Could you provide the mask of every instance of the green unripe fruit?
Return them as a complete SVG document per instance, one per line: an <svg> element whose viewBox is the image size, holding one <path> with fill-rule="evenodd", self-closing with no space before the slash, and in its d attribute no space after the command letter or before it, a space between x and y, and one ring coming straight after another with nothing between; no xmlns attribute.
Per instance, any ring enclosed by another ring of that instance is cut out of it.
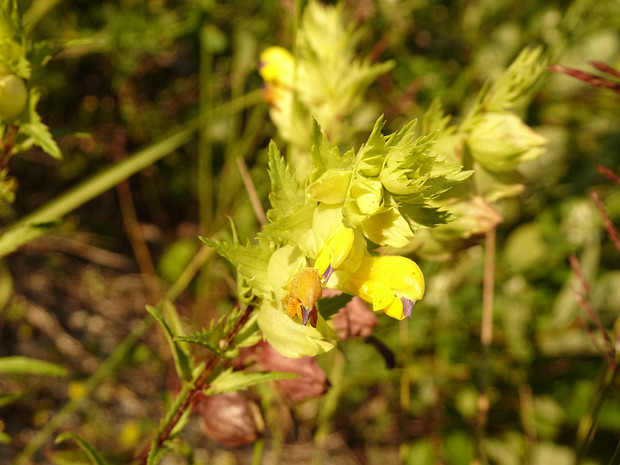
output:
<svg viewBox="0 0 620 465"><path fill-rule="evenodd" d="M13 118L23 111L27 103L28 97L28 90L23 80L14 74L8 74L10 75L0 76L0 119L5 120Z"/></svg>

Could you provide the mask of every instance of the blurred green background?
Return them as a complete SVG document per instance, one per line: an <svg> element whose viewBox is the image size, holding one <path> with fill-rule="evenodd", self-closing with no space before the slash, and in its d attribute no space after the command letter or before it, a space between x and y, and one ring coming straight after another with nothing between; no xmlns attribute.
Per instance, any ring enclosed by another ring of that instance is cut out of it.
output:
<svg viewBox="0 0 620 465"><path fill-rule="evenodd" d="M41 86L43 94L38 110L63 151L64 161L55 161L36 148L11 160L10 171L20 181L14 204L0 204L0 224L9 225L87 178L164 139L171 131L187 129L202 110L201 130L138 174L75 209L47 233L0 261L0 356L23 355L53 362L69 369L67 377L0 375L0 392L20 396L0 408L0 431L13 439L0 444L0 462L8 463L67 402L80 397L85 382L144 315L144 307L175 281L200 248L197 235L225 235L231 216L243 241L259 229L239 167L243 159L265 208L267 203L266 147L271 137L280 142L260 94L262 82L257 72L258 54L271 44L291 48L300 1L127 1L107 2L36 0L26 5L31 37L53 54L44 69L34 74L29 84ZM620 95L562 75L546 72L523 114L525 121L550 140L544 156L523 166L527 191L498 205L504 219L497 231L494 336L486 364L480 342L484 250L476 243L446 263L421 262L429 288L410 321L398 323L381 315L374 336L393 352L397 366L389 369L379 351L363 340L344 341L340 350L318 358L333 385L324 398L285 405L263 399L268 463L471 464L479 443L492 464L608 464L620 438L620 381L609 377L608 364L577 318L584 318L601 347L602 336L576 300L573 289L582 290L568 259L575 255L591 288L586 298L613 339L620 329L620 256L604 230L602 217L589 193L596 190L615 225L620 217L620 189L597 170L597 164L620 173ZM423 113L437 96L456 120L469 108L483 83L498 77L525 46L541 46L551 62L594 72L589 61L602 61L620 70L620 12L617 0L536 2L498 1L363 0L342 2L350 23L361 30L360 50L378 60L395 59L396 66L373 85L367 96L387 117L388 133ZM155 427L175 381L165 343L156 328L150 328L109 377L101 381L81 407L63 423L61 430L75 431L119 461L126 461ZM199 329L230 305L234 276L227 264L213 255L177 302L186 324ZM192 448L181 448L169 463L249 463L252 447L230 451L205 438L192 421L183 437ZM31 459L35 463L87 463L81 455L49 442ZM476 431L478 388L487 384L490 404L486 432ZM577 440L580 421L596 411L594 440L587 449Z"/></svg>

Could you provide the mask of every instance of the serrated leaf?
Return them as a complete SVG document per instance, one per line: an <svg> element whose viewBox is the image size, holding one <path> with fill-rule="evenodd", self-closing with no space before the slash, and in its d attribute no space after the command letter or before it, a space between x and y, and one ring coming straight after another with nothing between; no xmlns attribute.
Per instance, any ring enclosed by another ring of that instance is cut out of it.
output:
<svg viewBox="0 0 620 465"><path fill-rule="evenodd" d="M211 382L209 387L206 391L206 395L212 395L226 393L230 393L245 389L255 385L271 381L294 378L300 376L299 374L278 372L249 372L233 371L233 368L229 368L221 373Z"/></svg>
<svg viewBox="0 0 620 465"><path fill-rule="evenodd" d="M24 48L16 42L8 38L0 39L0 64L5 66L14 74L24 79L29 79L31 75L31 67L25 55Z"/></svg>
<svg viewBox="0 0 620 465"><path fill-rule="evenodd" d="M192 372L191 361L188 354L183 349L175 340L175 336L158 308L148 305L147 304L146 309L155 319L161 327L170 346L177 373L180 378L186 380L190 380L192 377Z"/></svg>
<svg viewBox="0 0 620 465"><path fill-rule="evenodd" d="M10 356L0 358L0 373L19 374L45 375L50 376L64 376L68 373L66 369L58 365L40 360L22 356Z"/></svg>
<svg viewBox="0 0 620 465"><path fill-rule="evenodd" d="M28 149L32 144L38 146L55 159L62 160L62 154L57 144L51 134L48 127L44 124L36 111L36 106L40 97L40 93L35 89L31 89L29 103L28 119L19 123L19 134L27 137L25 142L20 143L19 148L21 150Z"/></svg>
<svg viewBox="0 0 620 465"><path fill-rule="evenodd" d="M218 347L221 338L220 331L215 331L203 330L202 332L184 336L176 336L175 341L181 341L199 345L221 357L228 358L225 352Z"/></svg>
<svg viewBox="0 0 620 465"><path fill-rule="evenodd" d="M246 280L256 296L263 298L269 298L271 293L266 271L269 259L273 251L273 246L266 241L259 241L258 245L251 245L249 242L244 246L236 242L223 242L213 241L205 237L199 237L199 239L212 248L222 256L227 259Z"/></svg>
<svg viewBox="0 0 620 465"><path fill-rule="evenodd" d="M447 223L454 218L453 214L448 211L426 205L416 204L404 204L399 207L399 210L408 223L413 233L421 228L431 228L438 225Z"/></svg>
<svg viewBox="0 0 620 465"><path fill-rule="evenodd" d="M353 159L353 152L347 152L341 157L337 146L330 143L326 135L322 130L317 121L313 119L313 124L311 137L312 143L311 149L312 161L312 172L309 181L314 182L326 171L332 169L348 169L352 165Z"/></svg>
<svg viewBox="0 0 620 465"><path fill-rule="evenodd" d="M107 465L107 461L103 457L91 444L80 436L74 433L70 432L66 432L61 434L53 441L57 444L69 440L75 442L86 455L92 465Z"/></svg>
<svg viewBox="0 0 620 465"><path fill-rule="evenodd" d="M294 210L292 214L270 223L263 227L263 230L259 233L259 237L265 238L277 243L285 244L298 245L302 251L307 251L311 249L313 244L308 243L313 240L312 235L312 231L313 215L316 208L316 204L306 204L300 206Z"/></svg>
<svg viewBox="0 0 620 465"><path fill-rule="evenodd" d="M378 176L382 169L386 153L386 138L382 135L381 131L385 124L385 119L382 114L377 120L369 137L366 143L361 147L356 156L354 172L354 176L358 173L366 177L373 177Z"/></svg>
<svg viewBox="0 0 620 465"><path fill-rule="evenodd" d="M295 178L290 172L275 143L271 141L269 147L268 155L269 171L269 175L271 182L271 191L269 195L269 199L272 207L267 213L267 218L271 221L275 221L281 218L288 216L294 212L295 208L304 203L305 199L303 189L301 189Z"/></svg>

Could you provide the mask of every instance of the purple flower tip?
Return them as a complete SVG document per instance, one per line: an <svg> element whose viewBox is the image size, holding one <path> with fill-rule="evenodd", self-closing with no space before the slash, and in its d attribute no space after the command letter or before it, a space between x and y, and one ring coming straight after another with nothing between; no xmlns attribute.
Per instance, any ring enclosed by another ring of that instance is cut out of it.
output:
<svg viewBox="0 0 620 465"><path fill-rule="evenodd" d="M401 299L403 306L403 313L404 317L409 318L411 318L412 314L412 312L415 302L409 299L403 297L399 298Z"/></svg>
<svg viewBox="0 0 620 465"><path fill-rule="evenodd" d="M324 280L325 283L328 283L327 282L333 273L335 269L334 268L330 263L325 271L322 276Z"/></svg>

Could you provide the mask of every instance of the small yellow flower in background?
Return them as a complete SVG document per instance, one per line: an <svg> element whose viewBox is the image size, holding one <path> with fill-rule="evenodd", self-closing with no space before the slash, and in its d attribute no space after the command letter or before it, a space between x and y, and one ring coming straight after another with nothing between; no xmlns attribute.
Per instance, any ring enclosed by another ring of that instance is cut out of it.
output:
<svg viewBox="0 0 620 465"><path fill-rule="evenodd" d="M295 64L294 58L288 50L278 46L273 46L264 50L259 57L259 73L267 85L284 86L291 87L293 79Z"/></svg>
<svg viewBox="0 0 620 465"><path fill-rule="evenodd" d="M406 317L410 319L414 304L423 297L425 288L424 277L418 265L410 259L400 256L368 256L363 259L361 265L349 278L345 284L347 292L360 297L373 305L373 311L382 311L392 317L400 320Z"/></svg>
<svg viewBox="0 0 620 465"><path fill-rule="evenodd" d="M296 316L301 320L303 325L306 325L309 321L312 327L316 327L318 316L318 311L316 307L316 302L322 297L322 285L321 278L317 270L313 268L307 267L302 269L293 276L285 288L288 291L283 300L283 304L289 316L292 318Z"/></svg>

